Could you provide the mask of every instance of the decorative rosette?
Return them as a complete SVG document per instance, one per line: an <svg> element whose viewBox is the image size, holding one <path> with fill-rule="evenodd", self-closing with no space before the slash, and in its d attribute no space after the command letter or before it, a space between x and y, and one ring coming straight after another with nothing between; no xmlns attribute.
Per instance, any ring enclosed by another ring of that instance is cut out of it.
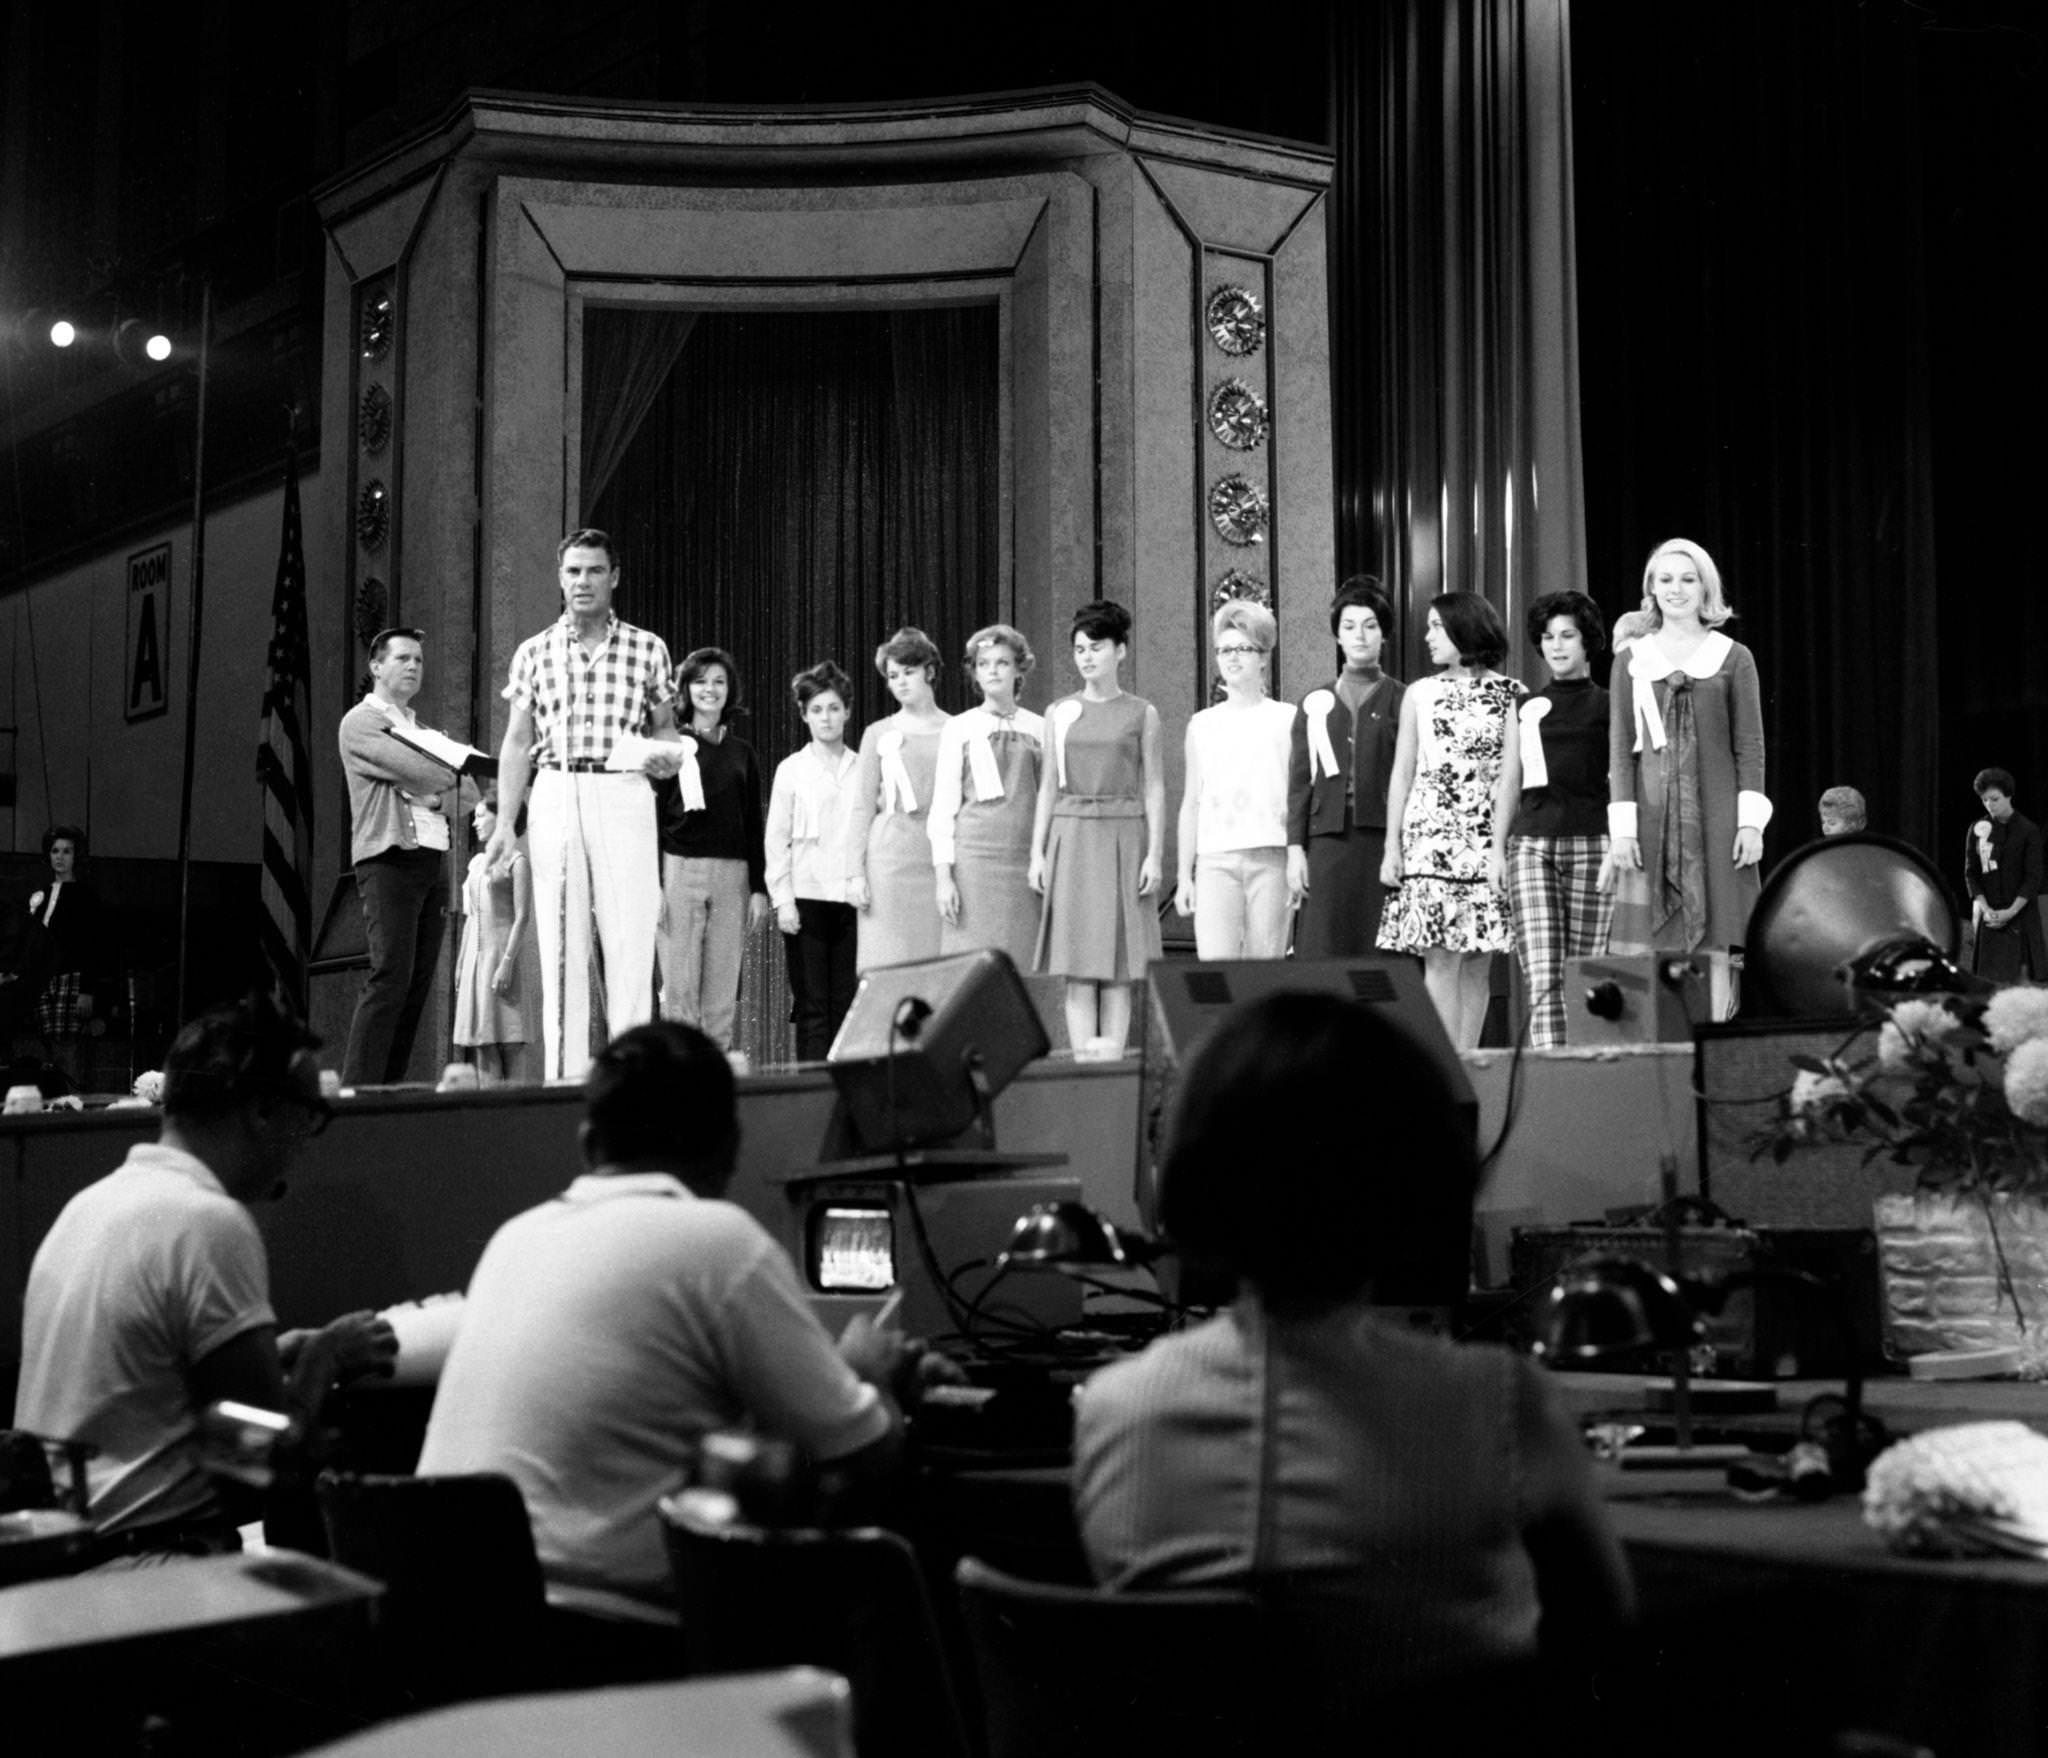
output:
<svg viewBox="0 0 2048 1758"><path fill-rule="evenodd" d="M1233 357L1246 357L1257 351L1265 339L1266 321L1259 297L1244 287L1226 284L1211 290L1205 305L1205 321L1211 337L1222 352Z"/></svg>
<svg viewBox="0 0 2048 1758"><path fill-rule="evenodd" d="M1207 503L1212 521L1222 538L1233 546L1244 547L1262 543L1266 538L1270 514L1266 491L1240 474L1231 474L1214 483L1208 492Z"/></svg>
<svg viewBox="0 0 2048 1758"><path fill-rule="evenodd" d="M375 551L383 546L389 531L389 492L382 479L374 479L364 485L358 496L355 521L357 538L363 549Z"/></svg>
<svg viewBox="0 0 2048 1758"><path fill-rule="evenodd" d="M1244 380L1233 377L1218 385L1210 396L1207 413L1210 429L1220 443L1233 450L1247 452L1255 450L1265 442L1270 429L1270 416L1264 399Z"/></svg>
<svg viewBox="0 0 2048 1758"><path fill-rule="evenodd" d="M365 390L360 402L357 419L357 431L359 444L365 453L373 456L381 454L389 443L393 425L393 408L391 395L384 386L373 384Z"/></svg>
<svg viewBox="0 0 2048 1758"><path fill-rule="evenodd" d="M395 301L388 286L366 298L361 310L359 338L362 357L370 361L381 361L390 351L395 335Z"/></svg>
<svg viewBox="0 0 2048 1758"><path fill-rule="evenodd" d="M1241 570L1232 569L1225 572L1212 589L1211 600L1212 609L1218 609L1232 601L1249 600L1270 608L1269 594L1265 583L1255 576Z"/></svg>

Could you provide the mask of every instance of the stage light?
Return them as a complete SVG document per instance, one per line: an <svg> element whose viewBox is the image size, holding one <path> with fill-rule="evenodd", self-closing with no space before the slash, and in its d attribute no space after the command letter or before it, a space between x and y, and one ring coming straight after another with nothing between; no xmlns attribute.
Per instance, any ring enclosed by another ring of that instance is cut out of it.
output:
<svg viewBox="0 0 2048 1758"><path fill-rule="evenodd" d="M158 333L150 336L144 345L146 355L153 361L161 363L169 359L172 352L172 343L166 335Z"/></svg>
<svg viewBox="0 0 2048 1758"><path fill-rule="evenodd" d="M58 348L70 348L77 339L77 330L69 320L59 319L52 324L49 333L49 341Z"/></svg>

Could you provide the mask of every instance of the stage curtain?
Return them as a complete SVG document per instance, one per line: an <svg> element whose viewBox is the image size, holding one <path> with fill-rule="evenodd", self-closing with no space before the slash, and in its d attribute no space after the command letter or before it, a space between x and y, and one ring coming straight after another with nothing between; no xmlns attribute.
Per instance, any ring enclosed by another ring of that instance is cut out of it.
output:
<svg viewBox="0 0 2048 1758"><path fill-rule="evenodd" d="M1754 650L1763 685L1773 823L1766 835L1766 867L1817 833L1815 799L1829 784L1852 783L1867 795L1871 826L1927 849L1946 871L1958 867L1962 825L1933 839L1939 713L1933 480L1922 208L1923 6L1828 4L1581 7L1573 12L1587 503L1596 596L1610 617L1639 602L1642 570L1653 545L1677 535L1696 539L1714 555L1737 615L1728 632ZM1977 627L1977 662L1995 676L1996 629ZM1959 810L1968 805L1966 764L1947 779Z"/></svg>
<svg viewBox="0 0 2048 1758"><path fill-rule="evenodd" d="M1510 623L1512 669L1540 665L1519 632L1523 606L1540 593L1586 584L1580 453L1569 32L1566 0L1382 0L1382 4L1332 9L1333 311L1339 573L1376 572L1390 589L1402 624L1394 667L1408 677L1428 670L1420 639L1428 600L1443 590L1479 591Z"/></svg>
<svg viewBox="0 0 2048 1758"><path fill-rule="evenodd" d="M620 615L660 632L678 661L696 646L721 645L735 656L743 713L736 726L758 752L764 777L806 737L787 690L793 673L822 659L835 659L853 678L853 742L870 718L893 711L872 661L876 646L905 623L926 629L945 655L938 697L952 711L968 706L958 655L968 633L997 615L1000 442L999 347L994 305L860 312L703 314L591 516L615 537L621 555ZM739 1045L761 1062L790 1055L781 953L772 931L755 938L744 969Z"/></svg>
<svg viewBox="0 0 2048 1758"><path fill-rule="evenodd" d="M687 311L606 308L593 306L585 310L582 439L580 481L582 505L597 505L661 392L699 316Z"/></svg>

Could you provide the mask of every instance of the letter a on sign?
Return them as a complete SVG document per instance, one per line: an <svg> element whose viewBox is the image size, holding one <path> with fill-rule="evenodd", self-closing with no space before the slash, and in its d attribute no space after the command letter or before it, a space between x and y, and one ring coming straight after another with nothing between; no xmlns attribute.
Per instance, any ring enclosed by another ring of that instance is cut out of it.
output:
<svg viewBox="0 0 2048 1758"><path fill-rule="evenodd" d="M171 545L166 543L128 558L126 719L134 722L166 711L166 641L170 600Z"/></svg>

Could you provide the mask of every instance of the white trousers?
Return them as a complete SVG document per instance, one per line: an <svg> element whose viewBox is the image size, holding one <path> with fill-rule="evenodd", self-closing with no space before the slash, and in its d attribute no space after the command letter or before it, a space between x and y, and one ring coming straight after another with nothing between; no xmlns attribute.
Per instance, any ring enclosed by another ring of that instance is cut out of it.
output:
<svg viewBox="0 0 2048 1758"><path fill-rule="evenodd" d="M1194 923L1199 957L1205 960L1273 959L1285 956L1290 922L1284 848L1265 847L1197 854Z"/></svg>
<svg viewBox="0 0 2048 1758"><path fill-rule="evenodd" d="M652 1018L652 981L661 893L654 791L642 774L591 774L542 769L533 779L528 818L534 913L542 964L544 1077L580 1079L590 1064L592 921L603 952L606 1028L611 1038Z"/></svg>

